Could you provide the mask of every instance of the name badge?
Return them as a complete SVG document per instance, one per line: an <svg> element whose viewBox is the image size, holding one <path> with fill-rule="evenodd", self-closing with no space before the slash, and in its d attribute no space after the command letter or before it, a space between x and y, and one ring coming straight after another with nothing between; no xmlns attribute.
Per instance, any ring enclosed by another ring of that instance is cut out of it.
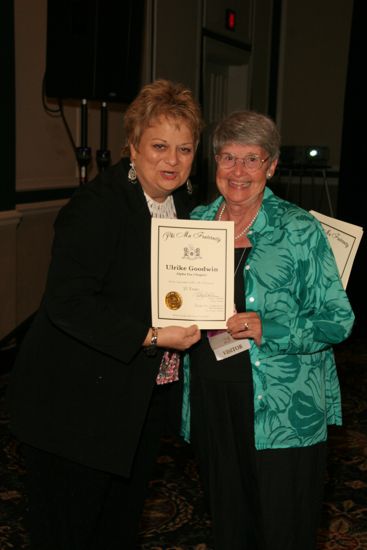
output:
<svg viewBox="0 0 367 550"><path fill-rule="evenodd" d="M235 339L226 331L219 331L208 331L208 337L209 343L214 353L217 360L219 361L231 356L244 352L250 348L250 344L248 339Z"/></svg>

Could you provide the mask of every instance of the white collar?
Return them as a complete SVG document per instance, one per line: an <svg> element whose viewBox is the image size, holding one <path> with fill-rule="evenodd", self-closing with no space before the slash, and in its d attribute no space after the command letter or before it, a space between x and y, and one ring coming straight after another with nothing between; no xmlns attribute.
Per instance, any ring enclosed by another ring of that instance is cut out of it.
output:
<svg viewBox="0 0 367 550"><path fill-rule="evenodd" d="M153 199L144 191L144 193L147 203L148 208L152 217L161 218L167 218L172 219L177 217L176 211L172 195L170 195L166 198L164 202L158 202Z"/></svg>

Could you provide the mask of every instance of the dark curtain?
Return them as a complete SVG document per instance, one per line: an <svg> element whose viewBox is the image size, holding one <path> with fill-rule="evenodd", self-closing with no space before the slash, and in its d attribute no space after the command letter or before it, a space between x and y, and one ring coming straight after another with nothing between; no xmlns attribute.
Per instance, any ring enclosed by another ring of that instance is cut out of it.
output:
<svg viewBox="0 0 367 550"><path fill-rule="evenodd" d="M366 114L366 106L367 98L365 88L361 81L364 77L366 62L365 33L365 0L354 0L350 40L349 55L345 95L339 188L338 195L338 207L337 218L361 226L367 231L366 201L364 197L367 180L366 157L367 153L366 132L367 119ZM365 233L359 248L348 284L347 291L357 318L356 329L362 329L366 334L367 308L367 237Z"/></svg>

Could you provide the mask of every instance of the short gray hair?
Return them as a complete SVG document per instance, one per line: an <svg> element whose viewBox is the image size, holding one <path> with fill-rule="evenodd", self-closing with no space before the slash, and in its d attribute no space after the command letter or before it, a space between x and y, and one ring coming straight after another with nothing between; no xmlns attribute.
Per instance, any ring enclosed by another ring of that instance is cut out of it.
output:
<svg viewBox="0 0 367 550"><path fill-rule="evenodd" d="M279 158L280 152L280 134L274 122L269 116L253 111L234 111L217 124L213 134L213 145L214 153L218 154L226 144L233 143L244 145L256 145L262 147L269 155L271 161Z"/></svg>

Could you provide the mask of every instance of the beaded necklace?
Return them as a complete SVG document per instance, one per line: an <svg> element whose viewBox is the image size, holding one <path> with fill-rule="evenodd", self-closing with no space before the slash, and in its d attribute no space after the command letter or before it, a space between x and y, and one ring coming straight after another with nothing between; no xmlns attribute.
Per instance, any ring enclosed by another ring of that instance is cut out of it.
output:
<svg viewBox="0 0 367 550"><path fill-rule="evenodd" d="M238 235L233 238L236 240L237 240L247 233L256 219L259 213L260 209L260 207L250 222ZM221 221L222 219L223 214L226 207L226 203L224 202L219 214L218 219L218 221Z"/></svg>

